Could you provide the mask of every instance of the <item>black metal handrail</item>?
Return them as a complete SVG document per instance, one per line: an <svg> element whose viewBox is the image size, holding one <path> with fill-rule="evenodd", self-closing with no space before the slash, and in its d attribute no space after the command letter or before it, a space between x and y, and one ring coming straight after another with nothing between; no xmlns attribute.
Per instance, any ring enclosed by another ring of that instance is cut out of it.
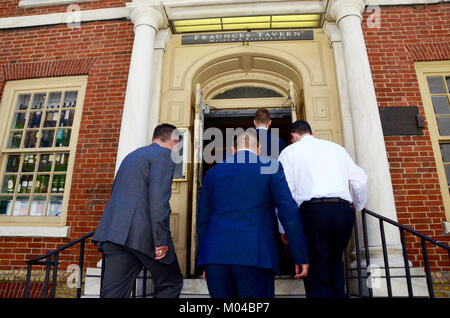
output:
<svg viewBox="0 0 450 318"><path fill-rule="evenodd" d="M386 279L386 285L389 298L393 297L392 292L392 286L384 226L384 222L388 223L398 228L400 232L401 243L408 291L408 297L414 297L413 292L407 247L406 245L405 232L408 232L417 237L420 238L426 277L427 287L430 298L435 298L434 294L429 261L426 243L429 242L435 246L447 250L450 262L450 247L447 245L421 233L411 228L385 217L367 209L361 210L361 216L365 258L366 262L366 274L370 264L370 254L368 242L366 213L378 219L379 224L383 255L384 266ZM362 270L358 232L358 222L355 222L354 229L354 238L357 269L358 293L359 297L364 297L362 282L363 284ZM350 278L349 253L346 248L344 256L345 260L346 286L347 295L350 295ZM372 287L368 287L368 296L373 297Z"/></svg>
<svg viewBox="0 0 450 318"><path fill-rule="evenodd" d="M61 252L77 244L80 244L79 265L79 274L76 297L80 299L82 290L82 279L84 267L85 241L89 238L93 236L95 232L91 232L55 250L49 252L43 255L26 261L27 265L27 272L24 296L24 298L28 298L30 289L32 266L35 265L42 265L46 267L43 292L43 298L47 298L48 294L49 282L51 267L53 267L52 280L52 288L50 296L52 298L56 298L57 276L59 261L59 256ZM147 269L143 266L142 289L142 293L141 297L145 298L148 296L153 296L154 292L150 293L147 293L147 281L149 278L147 273ZM102 252L102 262L100 280L100 292L102 288L105 268L105 257ZM131 296L132 298L136 298L136 287L139 276L135 281Z"/></svg>
<svg viewBox="0 0 450 318"><path fill-rule="evenodd" d="M55 298L56 294L57 280L57 275L59 263L59 256L61 252L79 243L80 244L79 265L79 284L77 287L77 293L76 297L79 298L81 297L81 287L84 264L85 244L86 239L87 239L94 235L93 231L55 250L49 252L44 255L31 259L26 261L27 265L27 272L25 290L24 295L25 299L29 297L29 292L31 280L32 265L42 265L46 266L46 269L44 283L43 298L47 298L48 294L49 279L50 271L50 267L53 267L51 298Z"/></svg>
<svg viewBox="0 0 450 318"><path fill-rule="evenodd" d="M408 293L408 297L414 297L413 292L409 262L405 236L405 231L413 235L420 238L427 283L428 292L430 298L435 298L434 294L429 263L426 243L428 242L437 247L447 250L450 261L450 247L447 245L397 222L364 208L361 212L365 260L366 260L366 277L362 276L361 253L361 249L359 245L358 222L355 222L354 229L354 238L358 287L358 293L359 297L366 297L363 291L363 279L367 278L367 270L370 265L370 252L368 246L368 238L366 214L378 219L382 246L387 289L388 297L393 297L389 262L384 227L384 222L388 223L396 227L400 230L400 234ZM77 298L81 298L81 287L85 249L85 241L95 233L91 232L57 249L46 254L26 261L27 265L27 276L24 297L28 299L31 279L31 271L33 265L41 265L46 266L43 297L46 298L48 294L48 290L50 271L50 267L53 267L53 280L52 289L50 297L54 298L56 295L56 288L57 274L59 262L59 254L66 249L80 243L80 257L79 261L80 275L79 280L80 284L77 288ZM344 254L345 261L344 266L346 281L346 289L347 295L351 295L350 282L349 247ZM147 296L147 269L143 268L142 298ZM105 259L103 254L102 261L100 289L102 288L105 268ZM136 281L130 297L136 298ZM372 288L368 287L368 297L373 297Z"/></svg>

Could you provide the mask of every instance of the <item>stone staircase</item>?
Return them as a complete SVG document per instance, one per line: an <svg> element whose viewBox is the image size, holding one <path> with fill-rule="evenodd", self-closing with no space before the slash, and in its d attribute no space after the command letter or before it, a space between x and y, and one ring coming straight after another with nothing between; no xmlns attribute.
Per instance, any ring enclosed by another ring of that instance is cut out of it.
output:
<svg viewBox="0 0 450 318"><path fill-rule="evenodd" d="M305 295L303 281L296 280L288 277L275 278L275 297L303 298ZM189 278L184 280L184 283L180 298L209 298L209 295L206 283L202 278ZM86 274L83 298L98 298L100 293L100 286L101 268L88 268ZM142 297L143 272L141 272L137 280L136 289L136 297ZM150 277L147 280L147 297L151 297L152 289L152 283Z"/></svg>

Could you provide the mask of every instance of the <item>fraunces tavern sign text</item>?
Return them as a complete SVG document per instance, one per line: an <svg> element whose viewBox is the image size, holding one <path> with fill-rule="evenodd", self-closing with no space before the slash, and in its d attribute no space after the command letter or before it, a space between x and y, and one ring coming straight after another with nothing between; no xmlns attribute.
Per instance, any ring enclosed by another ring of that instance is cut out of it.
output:
<svg viewBox="0 0 450 318"><path fill-rule="evenodd" d="M192 34L182 36L182 45L193 44L219 43L230 42L243 42L266 41L276 41L299 40L313 40L314 38L313 30L288 30L284 31L265 31L243 32L221 33Z"/></svg>

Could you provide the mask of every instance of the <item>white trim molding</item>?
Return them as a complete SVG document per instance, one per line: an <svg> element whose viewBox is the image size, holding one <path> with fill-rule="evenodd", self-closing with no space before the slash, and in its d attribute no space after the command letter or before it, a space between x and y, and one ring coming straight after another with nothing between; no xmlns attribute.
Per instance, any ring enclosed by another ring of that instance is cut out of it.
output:
<svg viewBox="0 0 450 318"><path fill-rule="evenodd" d="M64 238L69 237L70 227L66 226L62 227L38 226L0 226L0 237L43 237Z"/></svg>
<svg viewBox="0 0 450 318"><path fill-rule="evenodd" d="M120 7L116 8L112 8L89 10L74 12L69 12L57 13L38 15L14 17L0 18L0 29L6 29L38 26L62 24L67 24L77 22L83 22L118 19L130 18L128 9L125 7Z"/></svg>
<svg viewBox="0 0 450 318"><path fill-rule="evenodd" d="M21 0L19 3L19 7L27 8L34 7L46 6L59 5L66 4L68 5L74 3L76 3L91 2L96 0Z"/></svg>

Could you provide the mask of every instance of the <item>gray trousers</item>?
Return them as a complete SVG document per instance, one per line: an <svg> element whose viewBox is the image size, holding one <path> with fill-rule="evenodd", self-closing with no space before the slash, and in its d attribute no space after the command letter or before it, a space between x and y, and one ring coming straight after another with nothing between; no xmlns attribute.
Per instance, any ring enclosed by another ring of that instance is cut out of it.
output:
<svg viewBox="0 0 450 318"><path fill-rule="evenodd" d="M129 298L135 281L141 271L143 266L151 272L155 290L155 297L160 298L178 298L180 294L183 284L183 279L176 255L173 262L169 264L163 264L136 250L120 245L109 242L103 242L102 247L105 258L105 267L102 288L100 295L101 298Z"/></svg>

